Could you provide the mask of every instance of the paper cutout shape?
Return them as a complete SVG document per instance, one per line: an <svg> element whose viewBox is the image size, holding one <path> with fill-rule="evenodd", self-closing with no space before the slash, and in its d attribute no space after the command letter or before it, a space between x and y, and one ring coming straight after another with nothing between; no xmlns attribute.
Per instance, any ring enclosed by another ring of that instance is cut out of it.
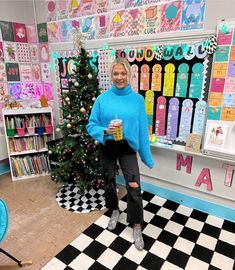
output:
<svg viewBox="0 0 235 270"><path fill-rule="evenodd" d="M226 82L224 92L231 92L235 93L235 78L226 78Z"/></svg>
<svg viewBox="0 0 235 270"><path fill-rule="evenodd" d="M223 92L225 84L225 79L221 78L212 78L211 89L212 92Z"/></svg>
<svg viewBox="0 0 235 270"><path fill-rule="evenodd" d="M55 43L60 41L59 30L59 26L57 22L50 22L52 23L48 23L47 25L48 41L52 43L54 42Z"/></svg>
<svg viewBox="0 0 235 270"><path fill-rule="evenodd" d="M222 167L225 169L226 169L225 179L224 184L226 186L231 187L232 183L232 181L234 173L235 167L234 165L225 164L224 163Z"/></svg>
<svg viewBox="0 0 235 270"><path fill-rule="evenodd" d="M223 93L219 92L212 92L210 93L209 104L211 106L221 106L222 104Z"/></svg>
<svg viewBox="0 0 235 270"><path fill-rule="evenodd" d="M199 98L200 100L202 93L202 89L204 77L204 68L203 64L199 63L197 63L193 65L192 70L191 79L189 89L189 97L192 98Z"/></svg>
<svg viewBox="0 0 235 270"><path fill-rule="evenodd" d="M68 3L69 17L78 17L81 12L81 4L80 2L82 1L74 0L69 0Z"/></svg>
<svg viewBox="0 0 235 270"><path fill-rule="evenodd" d="M228 61L229 53L229 46L219 46L216 48L215 57L215 61L218 62L224 62Z"/></svg>
<svg viewBox="0 0 235 270"><path fill-rule="evenodd" d="M165 134L166 115L166 98L162 96L161 96L157 98L156 113L155 131L155 134L160 136L164 136Z"/></svg>
<svg viewBox="0 0 235 270"><path fill-rule="evenodd" d="M175 72L174 74L175 69L175 65L171 63L169 63L165 66L164 71L165 71L164 76L163 94L165 96L173 96L174 94L174 88Z"/></svg>
<svg viewBox="0 0 235 270"><path fill-rule="evenodd" d="M181 142L186 142L186 139L189 133L190 133L192 116L193 108L193 101L189 99L185 99L183 102L181 112L180 125L179 130L179 134L177 139Z"/></svg>
<svg viewBox="0 0 235 270"><path fill-rule="evenodd" d="M213 107L209 106L208 109L208 114L207 116L208 120L218 120L220 119L221 111L221 107Z"/></svg>
<svg viewBox="0 0 235 270"><path fill-rule="evenodd" d="M59 35L59 39L61 42L65 42L72 41L72 37L71 33L72 29L72 21L70 20L65 20L61 22L60 21L59 30L60 30Z"/></svg>
<svg viewBox="0 0 235 270"><path fill-rule="evenodd" d="M171 31L175 31L180 29L180 23L181 17L182 5L181 1L177 1L175 2L164 4L163 3L162 8L161 27L161 32Z"/></svg>
<svg viewBox="0 0 235 270"><path fill-rule="evenodd" d="M176 86L175 95L177 97L183 97L185 98L187 94L188 84L188 74L189 68L188 64L184 63L183 63L179 65L178 70Z"/></svg>
<svg viewBox="0 0 235 270"><path fill-rule="evenodd" d="M110 17L110 37L121 37L125 36L125 11L123 10L121 11L115 12L111 12Z"/></svg>
<svg viewBox="0 0 235 270"><path fill-rule="evenodd" d="M169 106L167 118L167 138L172 139L170 140L175 140L177 135L178 128L178 124L179 106L179 99L174 97L169 100Z"/></svg>
<svg viewBox="0 0 235 270"><path fill-rule="evenodd" d="M235 93L224 93L223 95L223 99L222 106L225 107L235 107Z"/></svg>
<svg viewBox="0 0 235 270"><path fill-rule="evenodd" d="M149 115L153 115L154 107L153 109L154 103L154 92L151 90L147 90L145 94L145 102L146 114Z"/></svg>
<svg viewBox="0 0 235 270"><path fill-rule="evenodd" d="M150 88L149 82L150 78L149 69L150 71L149 65L145 64L141 66L140 81L140 90L149 90Z"/></svg>
<svg viewBox="0 0 235 270"><path fill-rule="evenodd" d="M222 108L221 116L221 120L228 121L233 121L234 123L235 119L235 108L225 107Z"/></svg>
<svg viewBox="0 0 235 270"><path fill-rule="evenodd" d="M96 35L96 39L101 39L110 37L109 36L109 14L103 14L96 17L97 32Z"/></svg>
<svg viewBox="0 0 235 270"><path fill-rule="evenodd" d="M227 69L228 64L226 63L214 63L213 68L213 72L212 77L217 78L224 78L226 77Z"/></svg>
<svg viewBox="0 0 235 270"><path fill-rule="evenodd" d="M203 184L206 184L208 192L209 191L213 190L212 189L212 184L211 180L210 171L208 168L203 168L196 182L195 186L196 186L200 187L202 183Z"/></svg>
<svg viewBox="0 0 235 270"><path fill-rule="evenodd" d="M139 82L138 73L139 67L135 64L131 66L131 84L134 91L138 93L139 86Z"/></svg>
<svg viewBox="0 0 235 270"><path fill-rule="evenodd" d="M126 14L126 32L128 36L133 36L142 34L141 33L143 28L141 18L141 11L138 9L131 9L133 10L128 10Z"/></svg>
<svg viewBox="0 0 235 270"><path fill-rule="evenodd" d="M204 133L206 119L207 113L207 105L206 101L202 100L201 100L197 102L195 108L193 124L192 133L197 134L203 135Z"/></svg>
<svg viewBox="0 0 235 270"><path fill-rule="evenodd" d="M13 22L12 24L13 26L14 38L15 42L22 42L26 43L28 42L27 37L26 25L25 24Z"/></svg>
<svg viewBox="0 0 235 270"><path fill-rule="evenodd" d="M96 21L94 16L89 16L91 17L87 17L83 18L82 23L82 33L84 33L84 35L88 41L89 40L95 39L96 35Z"/></svg>
<svg viewBox="0 0 235 270"><path fill-rule="evenodd" d="M161 91L161 87L162 73L161 74L162 70L162 66L159 64L155 64L152 69L152 74L151 89L154 91Z"/></svg>
<svg viewBox="0 0 235 270"><path fill-rule="evenodd" d="M147 34L145 35L152 34L156 34L160 31L161 23L161 7L160 5L158 6L152 6L145 8L144 6L142 9L142 19L141 17L143 27L142 34Z"/></svg>

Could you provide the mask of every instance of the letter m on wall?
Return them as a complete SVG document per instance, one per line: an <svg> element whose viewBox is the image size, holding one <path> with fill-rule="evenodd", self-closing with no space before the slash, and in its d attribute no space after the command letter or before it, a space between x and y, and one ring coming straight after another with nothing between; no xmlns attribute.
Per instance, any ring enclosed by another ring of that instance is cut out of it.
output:
<svg viewBox="0 0 235 270"><path fill-rule="evenodd" d="M191 173L192 163L192 156L186 156L186 158L184 159L182 154L179 154L178 152L177 157L176 170L180 171L182 166L186 167L186 172L190 174Z"/></svg>

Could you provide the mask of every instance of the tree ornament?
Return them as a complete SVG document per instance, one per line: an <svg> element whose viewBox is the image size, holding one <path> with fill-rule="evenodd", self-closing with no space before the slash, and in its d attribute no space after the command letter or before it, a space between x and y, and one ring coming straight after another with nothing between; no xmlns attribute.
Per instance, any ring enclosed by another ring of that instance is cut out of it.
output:
<svg viewBox="0 0 235 270"><path fill-rule="evenodd" d="M96 97L94 97L93 96L92 101L95 101L96 99Z"/></svg>
<svg viewBox="0 0 235 270"><path fill-rule="evenodd" d="M71 98L67 97L65 99L66 102L70 101L70 99Z"/></svg>
<svg viewBox="0 0 235 270"><path fill-rule="evenodd" d="M79 83L77 81L73 84L77 87L79 86Z"/></svg>
<svg viewBox="0 0 235 270"><path fill-rule="evenodd" d="M95 145L99 145L99 142L97 141L94 142Z"/></svg>
<svg viewBox="0 0 235 270"><path fill-rule="evenodd" d="M90 79L92 78L92 74L89 73L88 76L89 80Z"/></svg>
<svg viewBox="0 0 235 270"><path fill-rule="evenodd" d="M56 130L58 133L61 129L60 128L56 128Z"/></svg>
<svg viewBox="0 0 235 270"><path fill-rule="evenodd" d="M69 129L73 126L69 123L67 125L68 130Z"/></svg>
<svg viewBox="0 0 235 270"><path fill-rule="evenodd" d="M51 149L50 151L49 149L48 154L51 155L52 153Z"/></svg>
<svg viewBox="0 0 235 270"><path fill-rule="evenodd" d="M86 111L84 107L83 106L80 110L81 113L85 113Z"/></svg>

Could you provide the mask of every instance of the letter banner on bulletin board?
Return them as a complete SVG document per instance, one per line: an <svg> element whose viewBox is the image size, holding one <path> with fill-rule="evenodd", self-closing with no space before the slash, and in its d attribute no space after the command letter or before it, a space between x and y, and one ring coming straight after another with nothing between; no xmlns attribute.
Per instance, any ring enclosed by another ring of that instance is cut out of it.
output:
<svg viewBox="0 0 235 270"><path fill-rule="evenodd" d="M142 48L119 50L117 52L117 57L126 57L131 65L131 80L134 91L138 92L145 98L145 102L149 125L149 135L154 134L171 140L175 143L185 145L188 134L193 133L203 135L205 126L208 94L212 57L207 51L203 42L193 44L179 44L160 46L156 50L153 48Z"/></svg>
<svg viewBox="0 0 235 270"><path fill-rule="evenodd" d="M218 145L218 141L216 147L212 147L211 142L213 140L205 140L204 145L204 153L210 155L230 158L235 160L235 145L234 143L235 129L234 125L235 121L235 19L220 20L217 25L217 29L218 45L214 54L213 63L210 86L210 93L208 103L208 118L206 132L206 138L211 137L211 123L215 123L217 127L227 127L227 135L224 139L224 143Z"/></svg>

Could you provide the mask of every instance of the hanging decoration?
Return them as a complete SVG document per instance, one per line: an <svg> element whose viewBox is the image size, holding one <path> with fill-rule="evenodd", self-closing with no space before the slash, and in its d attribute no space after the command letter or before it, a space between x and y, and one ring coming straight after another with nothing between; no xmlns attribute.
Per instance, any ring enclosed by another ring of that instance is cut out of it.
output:
<svg viewBox="0 0 235 270"><path fill-rule="evenodd" d="M215 51L217 47L217 39L216 35L211 36L208 40L207 45L206 43L205 49L208 54L213 54Z"/></svg>
<svg viewBox="0 0 235 270"><path fill-rule="evenodd" d="M156 53L155 58L159 61L163 59L163 47L164 46L160 45L157 50Z"/></svg>
<svg viewBox="0 0 235 270"><path fill-rule="evenodd" d="M80 29L79 28L75 28L72 33L73 45L76 50L78 51L82 50L80 49L85 47L85 43L84 38L82 34Z"/></svg>

